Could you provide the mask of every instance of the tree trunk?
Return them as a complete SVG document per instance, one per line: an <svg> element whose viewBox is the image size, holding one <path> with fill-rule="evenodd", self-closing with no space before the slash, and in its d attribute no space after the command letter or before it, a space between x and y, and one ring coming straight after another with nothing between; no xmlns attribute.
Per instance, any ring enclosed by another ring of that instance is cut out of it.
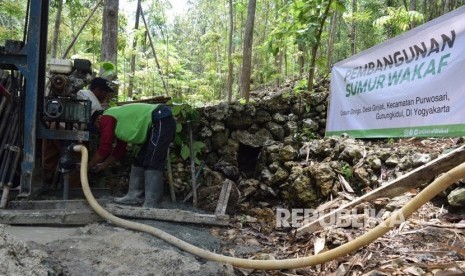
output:
<svg viewBox="0 0 465 276"><path fill-rule="evenodd" d="M230 25L229 32L228 53L228 83L227 88L228 98L228 102L232 102L232 97L233 77L233 64L232 60L233 44L232 40L233 38L233 30L234 26L233 15L233 4L232 0L229 0L229 9Z"/></svg>
<svg viewBox="0 0 465 276"><path fill-rule="evenodd" d="M450 11L450 2L449 0L445 0L444 3L444 7L443 14L444 14Z"/></svg>
<svg viewBox="0 0 465 276"><path fill-rule="evenodd" d="M427 17L427 0L423 0L422 7L422 13L425 17L425 21L429 21L429 14Z"/></svg>
<svg viewBox="0 0 465 276"><path fill-rule="evenodd" d="M321 19L318 31L316 37L316 43L312 46L311 53L311 59L309 72L307 82L307 87L309 91L313 90L313 87L315 75L315 68L317 56L317 52L321 41L321 35L323 30L324 24L329 13L332 0L329 0L326 7Z"/></svg>
<svg viewBox="0 0 465 276"><path fill-rule="evenodd" d="M132 99L134 86L134 80L136 65L136 55L135 53L137 45L137 39L136 35L134 35L131 54L130 67L130 72L128 86L127 91L127 95L129 99ZM135 31L139 29L140 11L140 6L141 8L140 1L142 0L138 0L136 13L134 29Z"/></svg>
<svg viewBox="0 0 465 276"><path fill-rule="evenodd" d="M256 4L256 0L249 0L246 25L244 37L243 60L243 64L241 78L241 96L245 98L247 103L249 102L249 94L251 74L251 68L253 37L254 23Z"/></svg>
<svg viewBox="0 0 465 276"><path fill-rule="evenodd" d="M356 28L355 15L357 12L357 0L352 0L352 18L351 35L350 33L351 41L351 54L354 55L356 54Z"/></svg>
<svg viewBox="0 0 465 276"><path fill-rule="evenodd" d="M331 71L331 68L333 64L333 53L336 27L337 23L337 18L338 14L336 10L332 16L330 20L329 35L328 42L327 61L327 67L328 71Z"/></svg>
<svg viewBox="0 0 465 276"><path fill-rule="evenodd" d="M437 11L437 7L436 2L434 2L430 1L429 10L429 19L432 20L435 18L436 18Z"/></svg>
<svg viewBox="0 0 465 276"><path fill-rule="evenodd" d="M285 48L283 60L283 65L282 65L284 69L284 73L283 80L285 80L288 76L289 75L288 70L288 52L287 45Z"/></svg>
<svg viewBox="0 0 465 276"><path fill-rule="evenodd" d="M58 41L59 37L59 32L61 21L61 17L63 4L63 0L57 0L57 7L55 20L53 37L51 47L51 58L56 58L57 54Z"/></svg>
<svg viewBox="0 0 465 276"><path fill-rule="evenodd" d="M282 65L283 55L284 51L283 50L279 50L278 54L275 57L275 66L277 74L276 81L276 86L280 88L282 76Z"/></svg>
<svg viewBox="0 0 465 276"><path fill-rule="evenodd" d="M416 0L410 0L410 11L416 11ZM412 30L415 26L415 22L412 20L410 23L410 27Z"/></svg>
<svg viewBox="0 0 465 276"><path fill-rule="evenodd" d="M239 22L240 22L239 27L240 40L241 44L239 45L243 45L244 37L244 26L243 28L244 20L244 12L242 8L239 17L240 17ZM241 0L241 4L242 3L245 1ZM243 49L239 49L242 50L243 52Z"/></svg>
<svg viewBox="0 0 465 276"><path fill-rule="evenodd" d="M113 79L116 78L117 54L118 32L118 18L119 0L105 0L103 15L102 39L101 52L101 61L105 61L113 63L115 66L115 76L109 79ZM99 72L102 73L102 70Z"/></svg>
<svg viewBox="0 0 465 276"><path fill-rule="evenodd" d="M408 4L407 6L407 1L405 0L403 0L403 3L406 11L410 10L409 9Z"/></svg>
<svg viewBox="0 0 465 276"><path fill-rule="evenodd" d="M300 41L297 46L298 48L299 53L298 58L299 74L299 78L300 78L304 75L305 69L305 58L306 54L304 46Z"/></svg>

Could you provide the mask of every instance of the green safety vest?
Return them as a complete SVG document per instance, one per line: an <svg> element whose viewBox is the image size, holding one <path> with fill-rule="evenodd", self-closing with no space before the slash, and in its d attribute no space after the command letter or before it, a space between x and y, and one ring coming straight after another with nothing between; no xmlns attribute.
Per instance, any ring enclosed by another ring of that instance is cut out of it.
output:
<svg viewBox="0 0 465 276"><path fill-rule="evenodd" d="M108 115L116 119L115 136L122 141L133 144L141 144L145 142L148 130L152 121L152 113L158 106L158 104L135 103L114 107L112 107L103 112L104 115Z"/></svg>

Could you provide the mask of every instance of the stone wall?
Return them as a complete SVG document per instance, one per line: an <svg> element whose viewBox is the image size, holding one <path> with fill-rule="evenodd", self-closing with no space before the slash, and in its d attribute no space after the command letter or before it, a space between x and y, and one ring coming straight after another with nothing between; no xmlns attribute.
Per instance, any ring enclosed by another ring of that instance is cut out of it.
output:
<svg viewBox="0 0 465 276"><path fill-rule="evenodd" d="M416 140L400 141L396 144L392 144L392 140L386 139L363 140L346 137L331 137L323 138L326 122L326 109L329 92L327 88L311 93L294 93L291 85L281 92L272 94L256 94L250 104L226 103L201 109L201 122L195 131L195 139L203 142L207 145L199 159L204 162L199 179L198 201L201 208L214 211L224 181L229 178L235 185L228 210L231 214L238 206L243 211L255 206L276 206L312 208L324 201L336 196L345 189L343 183L350 186L359 195L372 189L436 158L447 145L443 144L439 147L431 143L445 143L437 140L425 140L412 147ZM190 169L189 162L178 160L173 167L173 176L178 193L185 194L190 191Z"/></svg>

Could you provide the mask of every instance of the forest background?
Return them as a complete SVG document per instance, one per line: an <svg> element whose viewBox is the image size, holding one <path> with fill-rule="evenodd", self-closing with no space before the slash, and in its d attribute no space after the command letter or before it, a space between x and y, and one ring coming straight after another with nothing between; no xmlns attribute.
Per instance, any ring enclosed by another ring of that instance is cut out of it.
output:
<svg viewBox="0 0 465 276"><path fill-rule="evenodd" d="M183 13L174 13L170 0L98 0L51 0L49 13L48 58L85 58L91 61L97 73L110 64L114 64L118 87L118 101L125 101L157 96L169 96L195 106L200 106L224 101L249 100L249 91L260 86L282 85L286 79L299 81L294 89L310 92L318 81L330 78L331 65L455 9L465 4L465 0L247 0L188 0ZM4 45L6 39L23 40L28 0L0 0L0 45ZM132 13L123 12L120 5L133 5Z"/></svg>

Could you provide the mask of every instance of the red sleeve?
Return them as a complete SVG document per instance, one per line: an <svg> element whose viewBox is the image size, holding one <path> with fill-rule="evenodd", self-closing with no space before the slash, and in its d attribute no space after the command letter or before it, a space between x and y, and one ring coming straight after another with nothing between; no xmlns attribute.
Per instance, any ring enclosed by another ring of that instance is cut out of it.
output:
<svg viewBox="0 0 465 276"><path fill-rule="evenodd" d="M112 154L115 158L117 160L121 159L125 154L126 153L126 149L127 143L121 140L117 139L116 140L116 145L112 153Z"/></svg>
<svg viewBox="0 0 465 276"><path fill-rule="evenodd" d="M110 116L103 115L100 120L99 128L100 130L100 143L99 147L97 151L100 156L107 158L111 153L117 160L123 157L126 151L126 145L128 144L116 138L115 135L116 119ZM113 143L116 139L116 144L115 148L113 150Z"/></svg>

